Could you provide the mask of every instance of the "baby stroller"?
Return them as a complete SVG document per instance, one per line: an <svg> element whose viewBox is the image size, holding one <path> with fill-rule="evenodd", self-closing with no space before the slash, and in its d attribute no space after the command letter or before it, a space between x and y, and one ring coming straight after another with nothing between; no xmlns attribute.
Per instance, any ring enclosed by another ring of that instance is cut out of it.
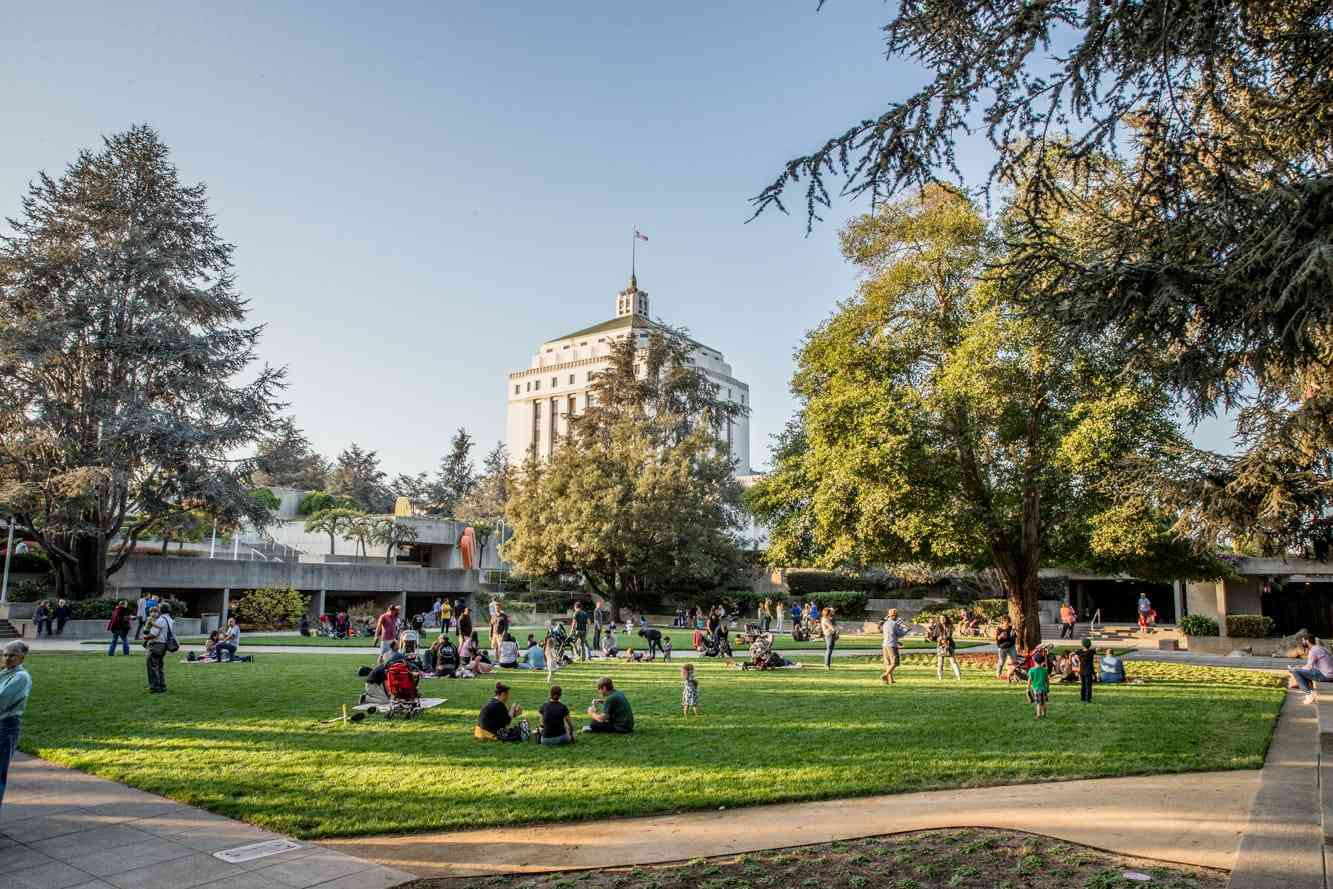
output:
<svg viewBox="0 0 1333 889"><path fill-rule="evenodd" d="M556 623L549 627L547 635L544 641L557 668L575 661L577 641L565 628L562 624Z"/></svg>
<svg viewBox="0 0 1333 889"><path fill-rule="evenodd" d="M421 712L417 677L405 662L397 661L387 666L379 666L373 669L361 667L361 675L367 679L359 703L371 705L369 713L383 712L387 720L397 716L410 720Z"/></svg>
<svg viewBox="0 0 1333 889"><path fill-rule="evenodd" d="M1049 661L1050 652L1054 647L1053 643L1044 643L1035 647L1020 661L1014 661L1007 677L1008 683L1022 682L1026 684L1029 670L1036 665L1036 657L1039 652L1045 652Z"/></svg>

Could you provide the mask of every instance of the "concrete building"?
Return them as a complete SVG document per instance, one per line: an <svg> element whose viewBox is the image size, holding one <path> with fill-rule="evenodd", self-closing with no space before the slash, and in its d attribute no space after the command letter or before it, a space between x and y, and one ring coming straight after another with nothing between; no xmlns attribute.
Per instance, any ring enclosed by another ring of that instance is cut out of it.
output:
<svg viewBox="0 0 1333 889"><path fill-rule="evenodd" d="M628 287L616 296L616 314L612 319L551 339L539 346L527 368L509 373L506 385L507 408L506 445L513 460L520 461L532 448L540 458L548 458L559 439L567 434L569 418L585 410L593 376L608 366L612 343L628 335L645 341L657 324L650 319L648 294L640 289L632 275ZM695 342L691 360L719 387L719 396L744 408L744 413L718 432L728 449L738 476L750 475L749 419L750 397L748 384L734 377L731 366L719 350Z"/></svg>

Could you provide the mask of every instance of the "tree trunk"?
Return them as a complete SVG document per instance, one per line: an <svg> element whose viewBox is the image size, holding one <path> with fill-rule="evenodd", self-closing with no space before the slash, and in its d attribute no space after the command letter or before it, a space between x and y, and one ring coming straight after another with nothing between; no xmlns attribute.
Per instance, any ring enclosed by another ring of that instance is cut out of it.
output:
<svg viewBox="0 0 1333 889"><path fill-rule="evenodd" d="M329 534L330 542L330 550L329 555L335 555L335 539L334 535L331 531Z"/></svg>
<svg viewBox="0 0 1333 889"><path fill-rule="evenodd" d="M1038 575L1035 571L1026 572L1013 583L1006 575L1005 584L1010 620L1015 632L1018 649L1025 652L1031 650L1042 642L1040 619Z"/></svg>

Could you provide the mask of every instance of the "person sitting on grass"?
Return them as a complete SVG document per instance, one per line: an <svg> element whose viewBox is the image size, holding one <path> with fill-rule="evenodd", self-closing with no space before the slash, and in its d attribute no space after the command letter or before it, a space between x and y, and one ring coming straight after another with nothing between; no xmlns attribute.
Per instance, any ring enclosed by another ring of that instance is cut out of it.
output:
<svg viewBox="0 0 1333 889"><path fill-rule="evenodd" d="M462 639L459 655L460 661L465 664L471 661L479 653L479 641L477 633L474 631L467 635L459 637Z"/></svg>
<svg viewBox="0 0 1333 889"><path fill-rule="evenodd" d="M204 660L216 660L217 656L216 649L220 641L220 636L219 631L214 630L209 633L208 638L205 643L204 652Z"/></svg>
<svg viewBox="0 0 1333 889"><path fill-rule="evenodd" d="M513 636L509 632L504 632L499 648L498 664L501 668L514 669L519 668L519 648Z"/></svg>
<svg viewBox="0 0 1333 889"><path fill-rule="evenodd" d="M472 678L495 671L495 667L482 657L482 653L476 653L470 660L466 662L460 678Z"/></svg>
<svg viewBox="0 0 1333 889"><path fill-rule="evenodd" d="M538 741L545 746L559 746L575 743L574 731L567 706L561 703L562 691L560 685L552 685L549 690L549 700L539 708L541 721L538 731Z"/></svg>
<svg viewBox="0 0 1333 889"><path fill-rule="evenodd" d="M592 722L581 730L586 733L610 733L625 734L632 733L634 729L634 718L631 706L625 695L615 689L612 678L607 675L599 679L597 685L598 698L588 709L588 714Z"/></svg>
<svg viewBox="0 0 1333 889"><path fill-rule="evenodd" d="M626 663L636 662L640 662L644 660L644 656L642 652L636 652L631 644L626 650L624 659Z"/></svg>
<svg viewBox="0 0 1333 889"><path fill-rule="evenodd" d="M219 660L228 661L236 657L240 642L240 629L235 617L229 617L221 638L215 650Z"/></svg>
<svg viewBox="0 0 1333 889"><path fill-rule="evenodd" d="M542 646L536 640L530 633L528 643L519 668L537 670L545 670L547 666L547 660Z"/></svg>
<svg viewBox="0 0 1333 889"><path fill-rule="evenodd" d="M617 634L614 625L604 633L603 640L603 656L607 658L616 658L619 652L617 638Z"/></svg>
<svg viewBox="0 0 1333 889"><path fill-rule="evenodd" d="M481 707L473 736L479 740L490 740L506 742L521 742L527 740L532 735L526 719L515 725L512 721L523 714L523 708L517 704L509 705L510 687L501 682L496 682L494 696Z"/></svg>
<svg viewBox="0 0 1333 889"><path fill-rule="evenodd" d="M452 677L456 672L460 663L459 654L448 634L442 631L424 655L425 665L428 671L438 676Z"/></svg>

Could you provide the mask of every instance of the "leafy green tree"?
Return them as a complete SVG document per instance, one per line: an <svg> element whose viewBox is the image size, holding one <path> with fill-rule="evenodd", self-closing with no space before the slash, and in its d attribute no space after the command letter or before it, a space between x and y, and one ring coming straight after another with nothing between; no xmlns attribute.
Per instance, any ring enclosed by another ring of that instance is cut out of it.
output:
<svg viewBox="0 0 1333 889"><path fill-rule="evenodd" d="M1333 383L1329 371L1333 339L1333 94L1329 48L1333 35L1326 1L1187 0L1171 3L1107 0L1080 4L985 0L971 3L904 2L885 31L889 61L910 60L930 72L923 86L792 161L756 199L757 211L781 207L788 187L802 187L809 226L836 193L885 199L959 172L957 140L980 121L996 156L990 179L1016 191L1004 267L997 269L1029 309L1056 320L1074 337L1105 337L1133 369L1152 369L1187 398L1196 417L1223 408L1237 412L1239 455L1187 454L1179 471L1153 481L1157 494L1189 510L1196 530L1219 537L1263 537L1274 551L1292 548L1327 553L1333 543L1333 422ZM1087 219L1082 238L1060 237L1050 208L1075 212Z"/></svg>
<svg viewBox="0 0 1333 889"><path fill-rule="evenodd" d="M474 466L471 461L471 452L474 446L474 438L461 426L451 440L449 453L442 459L438 475L436 502L433 506L434 514L446 516L454 516L458 505L472 490L476 482Z"/></svg>
<svg viewBox="0 0 1333 889"><path fill-rule="evenodd" d="M281 629L292 625L306 612L309 597L290 587L267 587L249 591L235 600L234 607L238 621L252 629Z"/></svg>
<svg viewBox="0 0 1333 889"><path fill-rule="evenodd" d="M259 485L285 487L308 491L323 489L331 470L329 462L315 452L303 431L296 426L293 417L283 417L258 443L254 460L254 482Z"/></svg>
<svg viewBox="0 0 1333 889"><path fill-rule="evenodd" d="M349 500L362 510L371 513L390 513L395 499L386 482L386 473L380 469L380 460L376 452L362 449L354 442L340 454L329 477L329 492Z"/></svg>
<svg viewBox="0 0 1333 889"><path fill-rule="evenodd" d="M505 512L514 534L503 550L519 571L532 576L577 574L618 613L621 606L647 601L675 578L722 578L739 556L740 490L717 433L718 421L738 409L718 398L716 385L689 360L690 344L680 332L658 326L641 348L628 336L612 344L610 366L593 380L591 408L572 421L569 439L543 464L532 453L514 479Z"/></svg>
<svg viewBox="0 0 1333 889"><path fill-rule="evenodd" d="M1087 344L1071 349L1052 324L1021 314L1001 282L985 273L997 247L975 206L956 190L934 187L852 221L843 234L843 253L866 274L857 294L805 339L792 387L801 400L800 414L778 443L774 473L751 489L749 505L773 529L770 559L810 561L825 568L914 562L933 567L994 568L1002 582L1022 646L1040 642L1038 571L1048 564L1082 566L1154 577L1176 577L1203 570L1187 545L1170 534L1171 521L1148 499L1118 496L1117 478L1128 469L1168 460L1184 444L1172 420L1172 401L1148 377L1121 375L1114 356Z"/></svg>
<svg viewBox="0 0 1333 889"><path fill-rule="evenodd" d="M513 473L504 444L500 441L485 458L482 472L469 492L458 504L454 511L455 517L473 526L480 549L485 548L499 523L504 519L506 501L509 495Z"/></svg>
<svg viewBox="0 0 1333 889"><path fill-rule="evenodd" d="M416 541L418 537L417 529L413 526L400 521L395 516L376 516L366 518L371 523L368 538L371 544L386 546L385 564L393 564L396 560L397 551L400 546L410 544Z"/></svg>
<svg viewBox="0 0 1333 889"><path fill-rule="evenodd" d="M302 497L298 506L298 515L309 516L322 511L335 508L352 509L356 508L356 503L350 498L337 495L324 491L312 491Z"/></svg>
<svg viewBox="0 0 1333 889"><path fill-rule="evenodd" d="M250 493L251 497L257 504L270 513L277 511L281 505L280 499L267 487L255 488Z"/></svg>
<svg viewBox="0 0 1333 889"><path fill-rule="evenodd" d="M36 538L52 559L60 595L101 595L149 528L200 508L222 518L264 520L266 511L249 496L250 465L234 460L272 426L284 372L271 368L252 369L261 327L245 325L248 304L238 291L231 266L233 247L220 238L208 209L205 186L183 184L158 134L146 125L106 138L101 152L82 151L59 179L41 173L23 198L21 211L0 245L0 489L0 512L16 516L19 533Z"/></svg>
<svg viewBox="0 0 1333 889"><path fill-rule="evenodd" d="M366 514L358 510L346 508L328 508L317 512L309 516L304 526L306 532L328 534L330 543L329 555L336 555L336 539L340 537L344 539L354 539L353 534Z"/></svg>

